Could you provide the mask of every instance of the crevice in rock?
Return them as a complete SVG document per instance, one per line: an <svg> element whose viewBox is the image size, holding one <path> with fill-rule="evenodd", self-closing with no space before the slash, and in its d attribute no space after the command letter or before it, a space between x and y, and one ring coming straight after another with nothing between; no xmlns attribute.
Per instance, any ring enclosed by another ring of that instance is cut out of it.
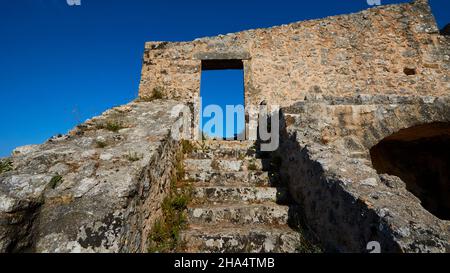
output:
<svg viewBox="0 0 450 273"><path fill-rule="evenodd" d="M40 203L35 204L30 204L26 210L16 212L9 214L6 218L9 220L10 224L9 226L8 224L11 241L6 248L5 253L24 253L33 252L34 244L34 232L33 232L35 221L39 214L42 204Z"/></svg>

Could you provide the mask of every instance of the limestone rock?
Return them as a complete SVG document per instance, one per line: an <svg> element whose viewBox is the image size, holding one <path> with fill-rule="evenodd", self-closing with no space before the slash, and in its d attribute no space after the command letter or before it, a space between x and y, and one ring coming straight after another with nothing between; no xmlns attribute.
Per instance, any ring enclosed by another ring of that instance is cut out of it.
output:
<svg viewBox="0 0 450 273"><path fill-rule="evenodd" d="M146 230L158 216L157 212L162 200L167 192L178 144L169 136L169 129L177 118L170 115L170 111L178 103L172 101L148 103L144 102L130 104L111 110L80 125L68 135L53 138L42 145L27 146L16 149L11 159L15 170L0 174L0 252L30 251L35 252L140 252L146 249ZM105 128L104 123L120 122L127 130L113 131ZM145 154L141 160L130 160L129 155L135 152Z"/></svg>

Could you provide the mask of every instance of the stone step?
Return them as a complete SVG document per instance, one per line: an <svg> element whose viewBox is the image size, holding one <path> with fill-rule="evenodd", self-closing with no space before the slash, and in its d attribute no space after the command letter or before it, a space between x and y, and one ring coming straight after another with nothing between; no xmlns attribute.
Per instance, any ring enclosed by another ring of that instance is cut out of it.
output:
<svg viewBox="0 0 450 273"><path fill-rule="evenodd" d="M239 227L218 225L199 226L191 225L189 230L183 232L181 236L182 240L188 242L186 251L192 253L200 252L201 253L294 253L301 244L302 240L300 234L287 226L264 226L244 225Z"/></svg>
<svg viewBox="0 0 450 273"><path fill-rule="evenodd" d="M228 203L216 205L210 205L190 206L188 209L188 215L189 223L198 224L212 224L225 223L241 225L244 224L255 224L278 225L282 225L288 223L289 211L289 206L282 206L271 202L271 203L250 204L240 203Z"/></svg>
<svg viewBox="0 0 450 273"><path fill-rule="evenodd" d="M195 150L191 152L186 155L186 158L199 159L212 159L216 158L229 159L234 159L251 160L257 158L259 158L259 154L258 156L255 151L251 150L229 149L218 149L216 150L204 150L206 151L199 150Z"/></svg>
<svg viewBox="0 0 450 273"><path fill-rule="evenodd" d="M261 171L263 168L261 160L252 160L228 159L185 159L184 161L185 171L211 172L215 171L226 172L234 172L250 170L253 171Z"/></svg>
<svg viewBox="0 0 450 273"><path fill-rule="evenodd" d="M190 143L192 148L188 151L188 155L189 155L195 158L199 157L202 158L206 155L235 155L239 158L239 155L247 155L252 156L256 153L254 142L245 141L241 142L237 141L208 141L210 140L202 142L198 141L191 141Z"/></svg>
<svg viewBox="0 0 450 273"><path fill-rule="evenodd" d="M286 188L258 187L193 187L193 202L197 204L212 203L223 203L233 201L240 202L266 202L271 201L285 204L289 197L288 192Z"/></svg>
<svg viewBox="0 0 450 273"><path fill-rule="evenodd" d="M197 141L196 145L201 145L201 146L209 148L211 150L229 149L242 150L248 150L254 147L255 146L255 142L251 141L234 141L214 140L207 140L202 143Z"/></svg>
<svg viewBox="0 0 450 273"><path fill-rule="evenodd" d="M259 171L250 171L228 172L213 171L211 172L185 171L185 180L193 182L194 186L197 183L208 183L209 185L220 186L232 185L253 186L263 186L276 185L279 181L279 177L268 174L270 173Z"/></svg>

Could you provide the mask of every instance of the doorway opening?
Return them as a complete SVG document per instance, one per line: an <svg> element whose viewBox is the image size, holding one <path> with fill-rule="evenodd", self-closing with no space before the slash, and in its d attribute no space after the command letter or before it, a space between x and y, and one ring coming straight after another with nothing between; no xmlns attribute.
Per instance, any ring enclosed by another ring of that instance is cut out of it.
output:
<svg viewBox="0 0 450 273"><path fill-rule="evenodd" d="M387 174L396 176L402 179L405 183L408 190L421 200L422 206L431 213L442 220L450 220L450 123L445 123L438 122L418 126L402 130L384 139L370 150L373 165L379 174Z"/></svg>
<svg viewBox="0 0 450 273"><path fill-rule="evenodd" d="M244 72L242 60L202 60L202 68L200 94L202 102L200 125L203 134L206 138L223 139L229 140L242 139L242 135L245 134L245 120L244 97Z"/></svg>

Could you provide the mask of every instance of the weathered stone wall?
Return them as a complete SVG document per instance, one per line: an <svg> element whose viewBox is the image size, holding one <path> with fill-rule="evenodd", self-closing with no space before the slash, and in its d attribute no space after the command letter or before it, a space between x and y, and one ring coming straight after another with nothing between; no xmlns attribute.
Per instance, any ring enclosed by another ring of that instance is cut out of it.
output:
<svg viewBox="0 0 450 273"><path fill-rule="evenodd" d="M166 97L189 101L198 96L200 91L201 60L222 59L244 59L246 104L258 104L264 100L271 103L286 106L309 97L326 96L344 97L362 94L435 95L447 94L450 85L448 56L442 50L444 39L440 34L426 0L418 0L408 4L383 6L374 8L358 13L296 23L265 29L259 29L201 39L190 42L169 43L165 42L151 42L146 44L139 97L151 97L155 89L162 90Z"/></svg>
<svg viewBox="0 0 450 273"><path fill-rule="evenodd" d="M410 97L378 95L374 96L339 98L330 98L318 101L301 102L284 110L284 126L279 154L283 159L283 176L289 185L294 198L300 205L300 213L306 223L329 251L358 252L365 251L368 241L380 241L383 252L450 252L449 221L441 220L423 208L420 200L407 190L405 183L397 177L377 174L371 163L369 150L383 139L403 129L435 122L450 122L450 97Z"/></svg>
<svg viewBox="0 0 450 273"><path fill-rule="evenodd" d="M160 216L162 200L168 192L175 172L176 156L180 149L179 144L170 137L171 127L178 118L171 109L178 103L172 101L147 103L133 103L107 111L101 116L92 119L74 129L70 134L51 139L43 145L29 146L16 149L12 158L13 170L0 174L0 252L145 252L148 233L154 222Z"/></svg>

